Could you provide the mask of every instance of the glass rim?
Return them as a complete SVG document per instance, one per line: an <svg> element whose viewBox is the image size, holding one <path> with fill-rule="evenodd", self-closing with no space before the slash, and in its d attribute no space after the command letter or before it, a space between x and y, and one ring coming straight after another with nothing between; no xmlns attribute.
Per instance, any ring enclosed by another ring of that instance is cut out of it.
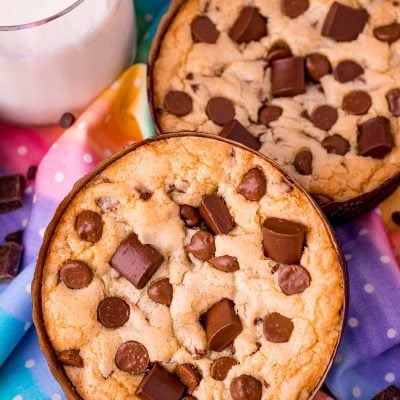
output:
<svg viewBox="0 0 400 400"><path fill-rule="evenodd" d="M77 0L66 8L51 16L33 22L23 23L25 24L10 25L0 26L0 31L15 31L27 29L47 24L48 23L59 18L73 10L86 0Z"/></svg>

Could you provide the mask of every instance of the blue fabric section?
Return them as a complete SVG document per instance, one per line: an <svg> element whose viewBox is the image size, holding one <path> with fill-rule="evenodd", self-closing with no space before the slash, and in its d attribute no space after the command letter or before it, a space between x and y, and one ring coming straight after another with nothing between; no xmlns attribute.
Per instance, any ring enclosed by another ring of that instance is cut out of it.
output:
<svg viewBox="0 0 400 400"><path fill-rule="evenodd" d="M1 337L0 348L0 366L6 360L10 353L10 349L13 349L17 343L21 340L25 333L24 328L24 322L23 322L12 315L0 309L0 332L7 332L7 334Z"/></svg>

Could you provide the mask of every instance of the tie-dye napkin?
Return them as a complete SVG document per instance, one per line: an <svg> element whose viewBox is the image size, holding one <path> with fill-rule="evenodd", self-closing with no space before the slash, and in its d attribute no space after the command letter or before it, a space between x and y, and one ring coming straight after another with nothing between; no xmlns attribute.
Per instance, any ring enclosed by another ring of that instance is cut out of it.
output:
<svg viewBox="0 0 400 400"><path fill-rule="evenodd" d="M59 386L52 377L37 342L37 336L32 326L30 286L36 258L46 226L56 206L72 187L75 181L92 169L95 164L131 142L140 140L153 134L154 130L147 107L145 69L144 64L136 64L130 68L87 109L70 129L65 132L59 128L41 129L23 129L0 124L0 175L19 173L25 175L29 165L39 166L35 181L29 181L25 191L25 207L8 214L0 214L0 240L10 232L25 229L24 238L25 253L20 274L12 283L0 285L0 400L62 400L64 396ZM337 399L368 399L390 384L400 385L400 270L396 261L378 209L364 217L340 227L336 230L348 263L350 279L350 308L344 336L332 370L326 384ZM135 2L141 40L137 61L144 62L159 19L165 10L168 0L141 0ZM399 232L391 225L391 241L400 248ZM396 201L390 200L390 206L383 207L385 216L395 207ZM326 400L331 398L320 392L314 400Z"/></svg>

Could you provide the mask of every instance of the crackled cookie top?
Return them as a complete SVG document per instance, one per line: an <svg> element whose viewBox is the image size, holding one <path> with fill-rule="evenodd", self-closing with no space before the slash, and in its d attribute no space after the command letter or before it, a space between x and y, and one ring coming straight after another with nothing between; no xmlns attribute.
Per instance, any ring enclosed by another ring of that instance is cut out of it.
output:
<svg viewBox="0 0 400 400"><path fill-rule="evenodd" d="M211 138L187 137L165 139L143 145L113 163L91 181L75 196L62 216L51 241L43 273L42 306L46 330L59 359L76 390L86 400L177 400L182 399L213 400L308 399L330 362L341 329L344 283L339 257L326 224L305 195L272 164L248 151Z"/></svg>
<svg viewBox="0 0 400 400"><path fill-rule="evenodd" d="M399 128L400 96L400 7L397 1L379 0L253 0L249 1L237 0L187 0L179 9L162 40L159 54L152 71L155 114L162 131L195 130L231 138L260 151L276 160L311 192L322 205L332 200L345 201L372 190L400 171Z"/></svg>

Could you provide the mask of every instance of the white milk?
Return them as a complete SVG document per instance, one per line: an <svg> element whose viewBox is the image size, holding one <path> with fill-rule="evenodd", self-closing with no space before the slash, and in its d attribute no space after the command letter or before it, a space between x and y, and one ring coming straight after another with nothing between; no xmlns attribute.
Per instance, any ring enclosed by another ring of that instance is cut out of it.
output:
<svg viewBox="0 0 400 400"><path fill-rule="evenodd" d="M57 123L63 112L80 112L104 89L108 86L131 61L136 40L136 27L132 0L83 0L83 2L64 15L47 23L19 30L0 31L0 119L20 124L41 125ZM0 26L5 26L30 23L48 18L64 10L74 4L77 0L0 0Z"/></svg>

